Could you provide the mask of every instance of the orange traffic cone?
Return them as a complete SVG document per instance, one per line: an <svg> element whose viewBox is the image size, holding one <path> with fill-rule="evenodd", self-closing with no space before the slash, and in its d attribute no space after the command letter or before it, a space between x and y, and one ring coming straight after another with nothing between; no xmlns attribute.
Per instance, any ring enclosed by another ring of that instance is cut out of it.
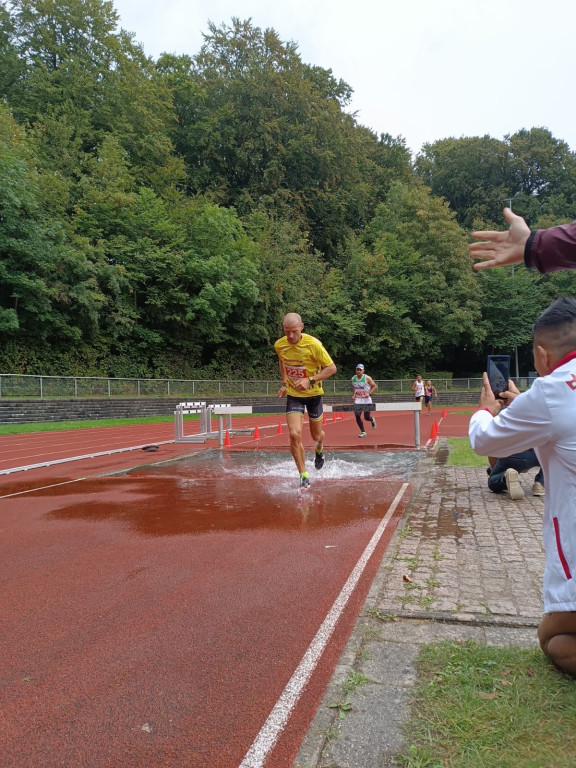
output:
<svg viewBox="0 0 576 768"><path fill-rule="evenodd" d="M231 445L231 441L230 437L229 432L227 429L225 433L224 446L226 447Z"/></svg>
<svg viewBox="0 0 576 768"><path fill-rule="evenodd" d="M277 434L283 434L283 431L281 423L279 421L278 425Z"/></svg>
<svg viewBox="0 0 576 768"><path fill-rule="evenodd" d="M442 412L442 418L446 418L447 416L447 410L445 407Z"/></svg>
<svg viewBox="0 0 576 768"><path fill-rule="evenodd" d="M322 422L324 424L326 424L326 415L327 414L323 413L323 417Z"/></svg>
<svg viewBox="0 0 576 768"><path fill-rule="evenodd" d="M254 439L260 439L260 437L258 425L256 425L254 429L254 433L253 435Z"/></svg>

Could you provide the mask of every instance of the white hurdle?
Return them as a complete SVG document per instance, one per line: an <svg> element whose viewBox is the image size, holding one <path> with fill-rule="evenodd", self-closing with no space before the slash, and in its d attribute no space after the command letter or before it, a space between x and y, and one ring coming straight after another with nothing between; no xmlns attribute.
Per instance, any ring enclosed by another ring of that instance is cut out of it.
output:
<svg viewBox="0 0 576 768"><path fill-rule="evenodd" d="M175 443L191 443L204 442L208 439L218 438L219 448L223 448L225 428L230 434L252 432L254 428L238 430L231 430L231 417L235 414L250 414L256 412L261 413L266 412L275 413L284 412L284 406L233 406L229 404L214 404L208 405L204 402L179 403L174 411L175 423ZM330 413L337 412L352 411L356 408L366 410L382 412L387 411L403 411L414 412L414 443L416 447L420 448L420 422L421 402L396 402L394 403L376 403L359 406L349 405L324 405L324 412ZM193 435L184 435L184 428L183 415L192 413L200 413L200 432ZM211 419L212 415L218 416L218 431L211 431ZM226 417L226 427L224 427L224 417Z"/></svg>
<svg viewBox="0 0 576 768"><path fill-rule="evenodd" d="M223 417L226 416L227 420L227 427L229 434L240 433L245 433L247 430L231 430L231 418L233 414L249 414L254 412L254 406L248 406L214 405L210 407L213 413L218 416L218 433L219 447L222 448L224 444L224 434ZM261 408L256 408L257 413L263 409ZM253 427L248 431L253 432Z"/></svg>
<svg viewBox="0 0 576 768"><path fill-rule="evenodd" d="M324 405L324 412L333 412L354 411L355 408L360 408L365 411L403 411L414 412L414 444L418 449L420 446L420 414L422 407L420 402L405 402L377 403L357 405Z"/></svg>
<svg viewBox="0 0 576 768"><path fill-rule="evenodd" d="M218 438L220 447L223 447L224 435L224 430L228 429L230 433L242 433L247 430L231 430L231 417L233 413L253 413L253 406L232 406L228 404L208 404L204 402L185 402L177 405L174 413L175 443L197 443L204 442L208 439ZM184 435L184 414L200 413L200 432L189 435ZM212 415L218 415L218 431L212 431L211 420ZM226 427L224 427L223 416L226 416Z"/></svg>
<svg viewBox="0 0 576 768"><path fill-rule="evenodd" d="M175 438L175 443L193 443L204 442L209 438L216 438L219 434L211 429L211 410L214 406L209 406L203 401L195 402L184 402L177 405L174 414ZM184 415L199 413L200 417L200 432L192 435L185 435L184 430Z"/></svg>

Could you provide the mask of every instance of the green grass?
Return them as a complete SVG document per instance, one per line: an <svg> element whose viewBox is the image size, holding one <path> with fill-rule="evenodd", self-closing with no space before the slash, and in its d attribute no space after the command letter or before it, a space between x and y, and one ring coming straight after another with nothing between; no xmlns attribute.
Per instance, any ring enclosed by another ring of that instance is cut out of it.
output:
<svg viewBox="0 0 576 768"><path fill-rule="evenodd" d="M488 466L488 462L486 457L478 456L472 449L468 438L447 438L449 453L448 459L445 465L452 466L463 466L465 467Z"/></svg>
<svg viewBox="0 0 576 768"><path fill-rule="evenodd" d="M0 435L32 433L40 432L85 429L103 427L161 423L173 422L174 418L172 415L126 418L117 418L75 421L47 422L40 422L17 424L8 424L0 425ZM234 418L252 417L262 415L275 417L279 414L234 414ZM198 414L184 415L184 421L192 421L200 419Z"/></svg>
<svg viewBox="0 0 576 768"><path fill-rule="evenodd" d="M148 424L169 422L173 421L174 416L154 416L142 418L125 418L53 422L40 422L17 424L10 424L0 425L0 434L16 434L40 432L85 429L99 427L120 426L136 424ZM185 420L192 419L198 419L198 415L184 416Z"/></svg>
<svg viewBox="0 0 576 768"><path fill-rule="evenodd" d="M469 641L465 643L446 642L423 646L418 661L419 681L412 704L412 717L406 729L407 745L397 763L404 768L548 768L573 768L576 763L576 680L557 671L539 650L488 647Z"/></svg>

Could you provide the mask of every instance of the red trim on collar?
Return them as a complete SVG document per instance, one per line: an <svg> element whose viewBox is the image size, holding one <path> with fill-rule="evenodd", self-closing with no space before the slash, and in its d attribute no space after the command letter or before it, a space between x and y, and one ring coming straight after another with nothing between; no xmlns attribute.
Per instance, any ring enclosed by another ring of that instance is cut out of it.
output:
<svg viewBox="0 0 576 768"><path fill-rule="evenodd" d="M576 349L565 356L559 361L556 364L550 371L550 373L562 366L568 362L576 358Z"/></svg>

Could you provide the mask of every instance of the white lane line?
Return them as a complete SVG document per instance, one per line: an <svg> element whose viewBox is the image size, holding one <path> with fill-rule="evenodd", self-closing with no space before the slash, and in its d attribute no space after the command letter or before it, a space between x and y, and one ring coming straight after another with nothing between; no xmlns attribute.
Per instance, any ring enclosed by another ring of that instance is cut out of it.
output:
<svg viewBox="0 0 576 768"><path fill-rule="evenodd" d="M27 489L22 491L0 496L0 499L5 499L29 493L48 489L64 485L78 482L87 479L85 478L81 477L75 479L54 484L45 486Z"/></svg>
<svg viewBox="0 0 576 768"><path fill-rule="evenodd" d="M238 768L263 768L265 761L276 743L328 643L336 625L370 558L403 496L410 484L404 483L372 537L303 657L260 731Z"/></svg>
<svg viewBox="0 0 576 768"><path fill-rule="evenodd" d="M5 475L28 470L53 466L59 464L105 456L123 452L132 451L144 448L146 444L114 449L77 456L68 457L54 460L47 460L43 462L0 470L0 475ZM174 440L169 440L165 441L152 441L157 445L161 445L174 443Z"/></svg>

